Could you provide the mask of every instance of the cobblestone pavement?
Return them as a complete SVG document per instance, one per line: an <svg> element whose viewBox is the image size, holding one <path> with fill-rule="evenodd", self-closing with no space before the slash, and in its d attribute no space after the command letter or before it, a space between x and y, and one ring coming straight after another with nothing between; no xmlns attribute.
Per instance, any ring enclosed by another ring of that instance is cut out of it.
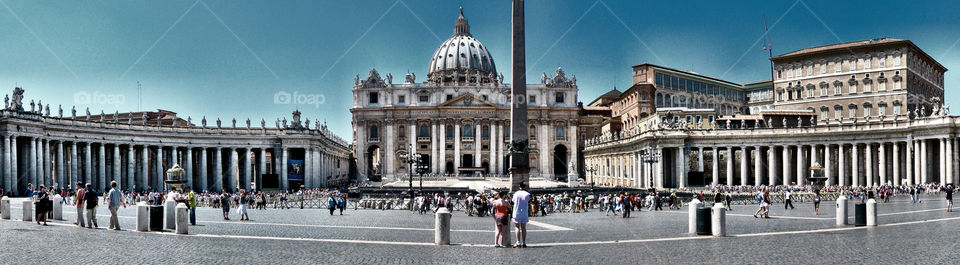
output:
<svg viewBox="0 0 960 265"><path fill-rule="evenodd" d="M270 263L375 264L530 263L582 264L587 263L805 263L954 263L960 240L960 213L945 213L945 200L930 196L920 204L913 204L904 198L878 205L880 227L835 226L833 202L824 202L819 216L813 215L812 204L797 204L795 210L784 210L781 205L774 205L771 219L758 219L751 217L757 206L735 206L727 217L729 238L699 237L687 234L687 210L633 213L633 218L622 219L594 211L575 214L559 214L532 218L527 249L491 249L493 219L469 217L460 212L454 213L452 241L455 246L432 246L434 216L416 214L406 211L350 210L332 217L324 210L250 210L251 221L241 222L235 212L231 214L232 221L223 221L220 209L198 208L199 225L190 227L190 235L176 235L171 232L134 233L135 211L133 207L120 210L122 232L106 230L109 212L104 208L98 209L98 219L101 229L82 229L69 224L75 220L75 208L65 207L64 212L65 221L57 221L46 227L21 221L20 199L12 200L12 220L0 221L0 263L34 264L39 263Z"/></svg>

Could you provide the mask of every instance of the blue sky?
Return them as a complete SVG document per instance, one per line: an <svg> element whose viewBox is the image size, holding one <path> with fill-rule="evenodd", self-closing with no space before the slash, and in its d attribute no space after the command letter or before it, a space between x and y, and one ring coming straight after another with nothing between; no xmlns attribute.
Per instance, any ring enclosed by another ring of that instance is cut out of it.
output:
<svg viewBox="0 0 960 265"><path fill-rule="evenodd" d="M138 1L48 1L0 0L0 59L0 88L7 95L17 83L26 90L25 99L39 99L56 111L56 104L77 105L78 113L89 107L92 112L137 111L137 80L143 84L142 110L167 109L185 117L231 120L286 118L298 106L306 118L325 120L334 131L349 141L353 75L365 76L371 67L400 79L408 70L424 80L431 53L452 33L458 5L463 5L473 35L487 46L504 75L510 80L510 0L227 1L217 0ZM908 38L952 71L946 72L946 87L960 86L960 4L948 1L925 1L909 4L902 1L721 1L527 0L527 65L531 84L542 72L551 73L562 66L568 74L576 75L580 89L579 100L587 102L614 87L630 87L630 66L646 62L684 69L741 83L769 79L769 66L762 42L764 15L770 25L775 54L818 45L882 37ZM280 92L316 97L305 105L275 104L274 95ZM946 103L960 102L960 92L947 89Z"/></svg>

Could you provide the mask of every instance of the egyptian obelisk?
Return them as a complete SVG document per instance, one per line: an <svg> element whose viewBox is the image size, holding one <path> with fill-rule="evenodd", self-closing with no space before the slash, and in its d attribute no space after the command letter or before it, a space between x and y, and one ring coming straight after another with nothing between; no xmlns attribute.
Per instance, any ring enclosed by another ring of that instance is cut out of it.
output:
<svg viewBox="0 0 960 265"><path fill-rule="evenodd" d="M513 0L512 27L512 74L511 107L511 139L510 168L511 192L515 190L522 184L529 187L529 155L527 103L526 87L525 50L524 0Z"/></svg>

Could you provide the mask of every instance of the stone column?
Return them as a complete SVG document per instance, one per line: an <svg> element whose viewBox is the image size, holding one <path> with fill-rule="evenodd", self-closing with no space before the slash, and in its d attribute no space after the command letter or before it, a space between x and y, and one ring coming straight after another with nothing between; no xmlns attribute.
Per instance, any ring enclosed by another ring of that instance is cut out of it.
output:
<svg viewBox="0 0 960 265"><path fill-rule="evenodd" d="M915 178L916 174L917 164L916 154L919 150L916 149L916 145L917 145L915 141L909 141L905 143L905 147L906 171L904 172L904 176L907 181L907 185L911 186L915 185Z"/></svg>
<svg viewBox="0 0 960 265"><path fill-rule="evenodd" d="M805 175L807 167L806 166L806 156L804 153L804 145L797 145L796 152L797 161L795 178L798 185L802 186L805 185ZM812 154L812 148L811 151Z"/></svg>
<svg viewBox="0 0 960 265"><path fill-rule="evenodd" d="M698 147L698 171L703 172L704 170L703 151L703 147L701 146L702 147Z"/></svg>
<svg viewBox="0 0 960 265"><path fill-rule="evenodd" d="M281 168L280 172L281 176L281 186L283 190L289 190L288 169L289 150L285 147L282 148Z"/></svg>
<svg viewBox="0 0 960 265"><path fill-rule="evenodd" d="M726 172L727 184L729 185L733 185L734 165L734 161L733 159L735 152L732 146L727 146L726 149ZM716 183L714 184L718 184L720 183Z"/></svg>
<svg viewBox="0 0 960 265"><path fill-rule="evenodd" d="M244 165L244 173L241 182L240 186L247 191L251 191L252 173L252 169L256 161L252 161L253 157L253 153L252 148L246 148L243 153L244 155L243 161ZM311 183L314 187L318 186L316 182ZM310 176L315 178L317 174L310 174ZM312 167L317 167L314 163ZM312 158L314 156L309 156ZM314 170L310 172L315 172Z"/></svg>
<svg viewBox="0 0 960 265"><path fill-rule="evenodd" d="M239 165L238 148L226 148L230 153L230 158L229 156L230 162L228 175L229 177L229 182L226 186L230 192L236 192L237 188L239 187L238 183L239 175L238 177L239 169Z"/></svg>
<svg viewBox="0 0 960 265"><path fill-rule="evenodd" d="M131 144L128 145L127 160L127 172L126 177L125 184L124 188L129 191L133 190L136 185L135 179L136 169L136 163L134 146Z"/></svg>
<svg viewBox="0 0 960 265"><path fill-rule="evenodd" d="M144 189L148 187L149 173L149 165L150 167L149 158L149 148L146 144L141 147L141 171L140 188Z"/></svg>
<svg viewBox="0 0 960 265"><path fill-rule="evenodd" d="M488 152L489 160L488 171L493 175L498 174L496 170L497 161L496 160L496 151L497 147L496 143L497 135L495 120L491 120L489 125Z"/></svg>
<svg viewBox="0 0 960 265"><path fill-rule="evenodd" d="M36 142L36 138L29 138L28 161L28 183L33 183L35 190L38 186L37 165L37 153L38 155L37 149L38 147Z"/></svg>
<svg viewBox="0 0 960 265"><path fill-rule="evenodd" d="M872 151L873 151L872 143L867 142L864 156L866 157L864 168L865 166L865 185L869 187L874 187L874 180L873 182L874 174L873 170L874 166L874 160Z"/></svg>
<svg viewBox="0 0 960 265"><path fill-rule="evenodd" d="M684 151L685 151L683 146L679 146L677 153L677 163L678 167L676 171L676 178L678 181L678 188L686 188L687 179L686 179L689 166L687 159L687 156Z"/></svg>
<svg viewBox="0 0 960 265"><path fill-rule="evenodd" d="M322 175L322 167L323 169L322 161L320 155L319 148L317 148L312 150L312 157L315 167L313 171L315 179L314 183L313 183L316 188L320 188L325 184ZM247 182L252 181L251 179Z"/></svg>
<svg viewBox="0 0 960 265"><path fill-rule="evenodd" d="M791 146L787 145L784 145L782 151L782 174L783 181L782 185L790 185L792 180L791 175L791 167L792 157L791 152L792 154Z"/></svg>
<svg viewBox="0 0 960 265"><path fill-rule="evenodd" d="M94 185L93 185L95 189L102 191L105 189L106 184L106 165L105 161L106 159L106 155L105 143L100 143L99 146L98 159L97 168L98 178Z"/></svg>
<svg viewBox="0 0 960 265"><path fill-rule="evenodd" d="M947 162L946 157L946 139L937 139L939 144L939 154L938 159L939 157L939 185L946 185L947 181L946 176L946 166Z"/></svg>
<svg viewBox="0 0 960 265"><path fill-rule="evenodd" d="M895 141L892 143L893 151L892 156L893 166L892 164L893 174L892 176L893 180L893 185L898 186L902 185L902 177L900 169L900 158L899 142Z"/></svg>
<svg viewBox="0 0 960 265"><path fill-rule="evenodd" d="M49 140L41 140L42 146L41 150L44 158L39 161L44 166L40 167L43 169L43 183L49 188L53 188L53 176L51 173L51 164L52 162L50 154L50 144L51 144Z"/></svg>
<svg viewBox="0 0 960 265"><path fill-rule="evenodd" d="M83 182L88 183L96 182L92 178L91 156L92 146L88 142L83 150L84 154L83 155L83 171L84 178Z"/></svg>
<svg viewBox="0 0 960 265"><path fill-rule="evenodd" d="M410 147L410 151L413 153L417 153L418 148L417 150L416 126L416 122L414 119L408 126L409 141Z"/></svg>
<svg viewBox="0 0 960 265"><path fill-rule="evenodd" d="M175 145L171 147L171 158L170 168L173 168L174 166L175 165L179 165L182 169L183 165L180 163L178 151L178 146L175 146Z"/></svg>
<svg viewBox="0 0 960 265"><path fill-rule="evenodd" d="M837 185L836 179L834 175L832 159L832 146L829 144L825 144L824 147L824 166L823 164L825 176L827 178L826 185Z"/></svg>
<svg viewBox="0 0 960 265"><path fill-rule="evenodd" d="M440 174L445 174L447 169L446 166L446 124L443 120L439 120L439 130L438 139L439 143L438 152L439 157L438 160L438 169Z"/></svg>
<svg viewBox="0 0 960 265"><path fill-rule="evenodd" d="M578 145L578 131L577 126L572 123L569 126L570 132L568 133L569 139L568 137L570 147L568 151L569 155L568 163L570 163L574 166L567 165L568 170L573 168L572 172L568 172L568 185L571 186L575 185L577 180L579 176L578 153L579 152ZM639 153L638 153L634 164L638 164L636 167L639 169ZM639 181L634 183L639 187Z"/></svg>
<svg viewBox="0 0 960 265"><path fill-rule="evenodd" d="M769 148L768 153L768 185L776 185L777 183L776 176L777 178L776 165L776 146L772 144Z"/></svg>
<svg viewBox="0 0 960 265"><path fill-rule="evenodd" d="M396 153L395 148L395 144L394 142L396 138L394 131L396 120L388 119L384 121L385 126L384 127L386 131L386 138L382 140L386 143L382 148L385 150L382 160L383 162L383 169L382 176L388 179L383 179L380 181L388 181L394 178L395 170L395 166L394 159Z"/></svg>
<svg viewBox="0 0 960 265"><path fill-rule="evenodd" d="M741 146L741 150L740 169L741 170L740 175L740 185L748 185L749 161L748 154L748 150L747 146Z"/></svg>
<svg viewBox="0 0 960 265"><path fill-rule="evenodd" d="M266 160L266 148L260 148L260 150L258 154L259 165L257 175L253 178L262 180L262 175L267 173ZM261 184L262 183L255 180L252 181L257 184L255 188L255 189L260 190L262 190ZM323 177L320 178L323 179Z"/></svg>
<svg viewBox="0 0 960 265"><path fill-rule="evenodd" d="M838 185L843 186L850 185L850 181L847 177L846 160L846 155L849 154L845 149L842 143L838 145Z"/></svg>
<svg viewBox="0 0 960 265"><path fill-rule="evenodd" d="M223 184L223 173L222 154L223 150L222 147L214 147L215 153L214 155L215 163L213 178L214 184L214 191L219 192L227 188ZM285 187L284 182L285 184L285 175L281 177L282 181L281 182L281 188Z"/></svg>
<svg viewBox="0 0 960 265"><path fill-rule="evenodd" d="M59 188L65 188L70 186L70 182L68 177L64 175L65 173L64 162L64 158L63 141L57 141L56 154L56 169L57 183ZM5 142L4 151L7 147Z"/></svg>
<svg viewBox="0 0 960 265"><path fill-rule="evenodd" d="M854 143L852 147L851 154L852 159L851 162L851 169L852 167L851 174L852 186L859 186L864 184L860 182L860 170L859 166L860 162L859 153L859 143Z"/></svg>
<svg viewBox="0 0 960 265"><path fill-rule="evenodd" d="M506 165L503 159L505 155L505 149L503 144L505 135L505 131L502 124L498 124L498 135L497 144L498 148L497 161L497 174L503 174L504 170L508 165Z"/></svg>
<svg viewBox="0 0 960 265"><path fill-rule="evenodd" d="M8 180L10 181L10 185L7 186L11 188L11 193L18 194L19 196L19 191L15 188L19 186L19 176L20 178L18 155L18 146L17 142L16 135L12 135L14 136L10 136L10 145L11 149L10 161L9 165L10 165L11 176Z"/></svg>
<svg viewBox="0 0 960 265"><path fill-rule="evenodd" d="M931 181L929 166L927 157L928 153L927 140L920 140L920 151L921 149L920 158L920 174L918 175L919 179L917 183L925 183Z"/></svg>
<svg viewBox="0 0 960 265"><path fill-rule="evenodd" d="M2 136L3 142L3 152L4 150L2 161L3 167L2 171L3 175L3 180L0 184L2 184L6 187L14 187L11 183L12 178L13 180L11 168L13 167L11 161L11 144L10 144L12 136Z"/></svg>
<svg viewBox="0 0 960 265"><path fill-rule="evenodd" d="M878 166L879 180L879 184L875 186L880 186L888 184L887 176L886 171L887 165L886 154L885 143L881 141L878 150L879 153L878 158L879 162Z"/></svg>
<svg viewBox="0 0 960 265"><path fill-rule="evenodd" d="M119 145L115 143L113 147L113 178L114 181L117 181L118 185L118 188L122 187L123 182L122 179L122 162ZM104 183L104 189L108 189L110 187L109 183Z"/></svg>
<svg viewBox="0 0 960 265"><path fill-rule="evenodd" d="M453 171L454 175L459 175L459 171L458 169L461 165L461 157L460 150L461 142L460 121L455 121L454 130L454 160Z"/></svg>
<svg viewBox="0 0 960 265"><path fill-rule="evenodd" d="M946 178L947 182L951 182L955 185L960 184L955 181L955 177L954 166L957 163L954 159L955 154L953 144L954 139L952 136L944 140L946 143L946 154L944 159L944 163L946 168Z"/></svg>
<svg viewBox="0 0 960 265"><path fill-rule="evenodd" d="M193 158L193 147L187 145L185 152L185 163L184 168L187 180L187 185L194 191L196 187L196 183L194 181Z"/></svg>
<svg viewBox="0 0 960 265"><path fill-rule="evenodd" d="M431 122L431 129L430 133L431 145L431 170L434 174L439 173L438 168L438 141L437 136L438 126L435 120Z"/></svg>
<svg viewBox="0 0 960 265"><path fill-rule="evenodd" d="M762 177L763 172L762 167L762 150L760 145L754 147L754 186L762 186Z"/></svg>
<svg viewBox="0 0 960 265"><path fill-rule="evenodd" d="M712 153L713 157L712 162L712 183L717 184L719 183L719 166L720 154L718 149L717 146L713 146L712 149Z"/></svg>
<svg viewBox="0 0 960 265"><path fill-rule="evenodd" d="M474 125L474 167L481 167L482 163L481 157L482 139L482 126L479 121L476 121Z"/></svg>

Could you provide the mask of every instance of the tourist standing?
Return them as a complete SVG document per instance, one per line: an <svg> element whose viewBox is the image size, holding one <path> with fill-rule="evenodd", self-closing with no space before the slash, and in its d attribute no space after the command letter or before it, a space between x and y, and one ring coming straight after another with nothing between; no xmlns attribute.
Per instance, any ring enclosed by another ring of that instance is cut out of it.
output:
<svg viewBox="0 0 960 265"><path fill-rule="evenodd" d="M337 202L335 198L334 200L334 195L331 194L328 200L328 209L331 216L335 214L334 213L337 207Z"/></svg>
<svg viewBox="0 0 960 265"><path fill-rule="evenodd" d="M117 212L120 206L126 207L126 203L123 199L123 194L117 187L117 182L112 180L110 184L111 188L107 195L107 204L111 215L109 225L107 228L120 231L119 221L118 217Z"/></svg>
<svg viewBox="0 0 960 265"><path fill-rule="evenodd" d="M343 211L346 207L346 195L341 195L338 199L337 203L337 207L339 210L339 214L342 215L343 215Z"/></svg>
<svg viewBox="0 0 960 265"><path fill-rule="evenodd" d="M224 220L230 220L229 218L230 200L230 196L224 188L219 198L219 202L221 205Z"/></svg>
<svg viewBox="0 0 960 265"><path fill-rule="evenodd" d="M789 206L789 209L794 209L794 207L792 203L791 196L792 195L790 191L789 190L785 190L784 195L784 206L785 210L787 210Z"/></svg>
<svg viewBox="0 0 960 265"><path fill-rule="evenodd" d="M99 197L96 191L92 189L92 184L87 183L85 187L84 199L86 207L87 223L87 228L98 228L96 216L96 208L98 205L98 201Z"/></svg>
<svg viewBox="0 0 960 265"><path fill-rule="evenodd" d="M732 207L731 203L732 199L732 194L731 196L730 192L726 192L724 198L724 203L727 211L732 211Z"/></svg>
<svg viewBox="0 0 960 265"><path fill-rule="evenodd" d="M516 232L517 242L513 247L520 248L526 248L526 225L529 221L528 205L532 195L524 189L526 189L525 184L522 183L518 185L518 190L513 195L512 201L513 209L513 220L517 229Z"/></svg>
<svg viewBox="0 0 960 265"><path fill-rule="evenodd" d="M85 227L84 208L84 204L83 206L84 200L85 191L83 188L83 183L77 181L76 188L77 189L74 200L74 205L76 206L77 214L77 220L76 224L81 227Z"/></svg>
<svg viewBox="0 0 960 265"><path fill-rule="evenodd" d="M503 240L504 233L508 233L507 228L510 222L509 218L510 206L509 202L503 199L503 193L498 193L495 198L493 202L495 225L495 248L501 248L506 247L501 244Z"/></svg>
<svg viewBox="0 0 960 265"><path fill-rule="evenodd" d="M814 205L815 215L819 215L819 209L821 198L821 192L818 188L816 191L815 189L813 201Z"/></svg>
<svg viewBox="0 0 960 265"><path fill-rule="evenodd" d="M39 187L34 204L36 205L36 221L38 226L42 220L44 226L47 226L47 213L51 210L52 206L50 203L50 198L45 187L42 183Z"/></svg>
<svg viewBox="0 0 960 265"><path fill-rule="evenodd" d="M195 214L197 202L197 194L188 187L184 190L187 192L187 205L189 208L189 218L190 224L195 226L196 224L196 214Z"/></svg>
<svg viewBox="0 0 960 265"><path fill-rule="evenodd" d="M947 212L952 212L953 198L953 194L954 190L952 186L953 185L949 185L945 187L945 193L947 204ZM42 185L41 188L42 190Z"/></svg>
<svg viewBox="0 0 960 265"><path fill-rule="evenodd" d="M249 196L246 194L244 189L240 189L238 194L239 198L239 202L237 210L241 218L240 221L249 220L247 209L249 202Z"/></svg>

